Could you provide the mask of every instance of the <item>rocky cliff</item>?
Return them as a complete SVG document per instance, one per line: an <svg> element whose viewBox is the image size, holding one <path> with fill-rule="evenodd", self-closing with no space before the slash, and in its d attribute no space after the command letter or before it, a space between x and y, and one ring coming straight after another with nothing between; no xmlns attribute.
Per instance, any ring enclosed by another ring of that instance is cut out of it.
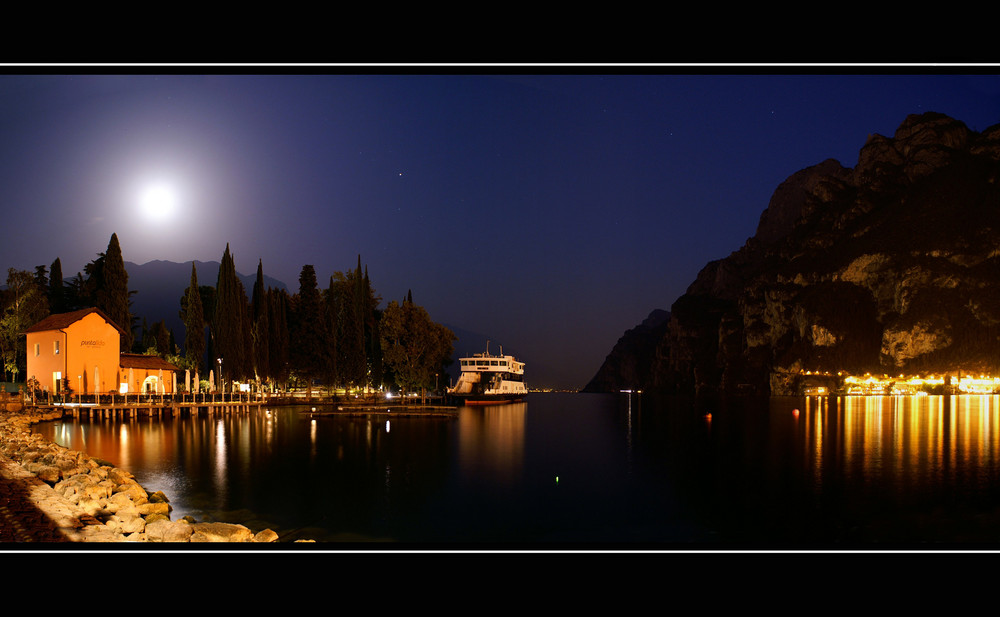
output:
<svg viewBox="0 0 1000 617"><path fill-rule="evenodd" d="M1000 151L1000 124L976 133L957 120L935 112L907 117L891 138L872 134L862 148L853 170L831 159L793 174L776 189L753 237L728 257L707 264L670 310L669 319L656 328L639 328L625 335L585 391L605 391L638 387L673 392L726 392L791 393L803 371L893 374L955 371L1000 372ZM646 371L636 366L648 362Z"/></svg>
<svg viewBox="0 0 1000 617"><path fill-rule="evenodd" d="M612 392L624 389L642 389L652 382L652 370L655 365L657 346L666 330L670 315L667 311L656 309L639 325L629 330L619 339L599 371L587 386L587 391L598 392Z"/></svg>

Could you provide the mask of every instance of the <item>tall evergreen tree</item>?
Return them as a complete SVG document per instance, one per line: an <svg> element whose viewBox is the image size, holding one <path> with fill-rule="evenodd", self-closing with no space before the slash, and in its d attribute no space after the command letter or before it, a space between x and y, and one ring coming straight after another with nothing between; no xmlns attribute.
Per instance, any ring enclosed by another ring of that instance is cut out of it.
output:
<svg viewBox="0 0 1000 617"><path fill-rule="evenodd" d="M100 284L97 290L97 306L106 313L113 322L121 327L124 332L121 342L121 351L129 351L132 346L132 318L129 307L128 275L125 268L122 253L117 235L113 233L110 240L107 251L104 255Z"/></svg>
<svg viewBox="0 0 1000 617"><path fill-rule="evenodd" d="M283 289L273 289L269 288L267 294L269 309L269 336L268 347L269 357L268 364L270 368L272 381L279 385L284 389L287 384L289 373L289 339L288 316L290 299L287 291Z"/></svg>
<svg viewBox="0 0 1000 617"><path fill-rule="evenodd" d="M355 365L353 371L355 383L359 386L368 387L368 369L367 348L365 342L365 337L368 308L368 294L362 274L361 261L359 254L357 266L353 274L352 323L352 334L353 340L351 345L355 352Z"/></svg>
<svg viewBox="0 0 1000 617"><path fill-rule="evenodd" d="M269 364L269 343L270 333L267 294L264 284L262 265L263 261L259 260L256 279L253 287L251 300L252 322L251 329L253 349L254 372L258 380L265 381L270 379L271 375Z"/></svg>
<svg viewBox="0 0 1000 617"><path fill-rule="evenodd" d="M185 302L180 315L184 321L185 329L185 357L197 367L200 374L204 374L205 340L205 324L201 293L197 278L196 265L192 261L192 270L190 284L185 295Z"/></svg>
<svg viewBox="0 0 1000 617"><path fill-rule="evenodd" d="M227 244L220 266L216 290L216 300L214 326L214 354L223 359L222 368L229 381L242 380L249 375L248 367L250 359L247 350L247 342L249 331L247 324L247 300L243 286L236 273L234 261Z"/></svg>
<svg viewBox="0 0 1000 617"><path fill-rule="evenodd" d="M37 288L44 293L48 289L49 283L49 278L47 269L45 265L39 265L35 267L35 281Z"/></svg>
<svg viewBox="0 0 1000 617"><path fill-rule="evenodd" d="M151 331L154 345L157 355L163 357L173 352L170 344L171 340L171 333L167 325L165 320L161 320L154 324Z"/></svg>
<svg viewBox="0 0 1000 617"><path fill-rule="evenodd" d="M339 334L338 349L340 357L339 370L345 385L356 386L365 386L366 380L367 366L364 341L364 322L365 306L363 284L361 277L360 260L359 256L357 269L348 270L346 274L337 273L339 280Z"/></svg>
<svg viewBox="0 0 1000 617"><path fill-rule="evenodd" d="M324 308L324 317L327 325L328 341L328 353L327 376L328 383L332 385L341 385L340 364L340 351L338 347L340 343L339 326L339 295L338 286L334 276L330 276L328 288L324 292L323 302Z"/></svg>
<svg viewBox="0 0 1000 617"><path fill-rule="evenodd" d="M362 269L361 260L359 255L356 268L341 272L335 272L325 293L328 309L332 341L331 348L335 353L335 372L340 383L346 386L362 387L381 384L383 380L382 355L377 326L380 317L377 308L381 300L372 288L366 268Z"/></svg>
<svg viewBox="0 0 1000 617"><path fill-rule="evenodd" d="M340 385L344 385L348 383L346 367L348 363L347 343L345 339L347 327L345 326L346 316L348 312L347 291L348 285L347 280L343 273L338 271L331 276L329 286L325 293L325 300L329 326L331 362L330 370L336 382Z"/></svg>
<svg viewBox="0 0 1000 617"><path fill-rule="evenodd" d="M328 374L329 348L329 335L324 317L322 301L318 288L314 267L306 264L300 273L299 282L299 291L293 299L293 316L289 326L290 341L289 358L292 372L307 381L307 386L311 392L312 380Z"/></svg>
<svg viewBox="0 0 1000 617"><path fill-rule="evenodd" d="M64 285L61 262L58 256L50 266L48 294L51 313L61 313L67 311L66 304L66 291Z"/></svg>

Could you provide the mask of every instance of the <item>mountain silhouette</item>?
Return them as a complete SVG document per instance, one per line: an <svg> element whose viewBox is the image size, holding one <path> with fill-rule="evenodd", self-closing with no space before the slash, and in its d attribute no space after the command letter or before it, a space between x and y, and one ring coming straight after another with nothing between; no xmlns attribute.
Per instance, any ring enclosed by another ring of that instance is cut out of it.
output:
<svg viewBox="0 0 1000 617"><path fill-rule="evenodd" d="M167 328L173 332L177 341L182 342L184 338L184 325L179 315L181 299L190 284L192 261L180 263L162 260L154 260L141 265L126 261L125 265L128 276L128 290L137 292L132 296L131 312L137 319L137 325L141 325L144 319L149 326L162 320L166 322ZM221 262L215 261L205 262L194 260L194 264L196 269L199 285L215 286ZM256 279L256 272L248 275L237 272L249 299ZM287 284L264 274L264 283L266 287L288 290Z"/></svg>
<svg viewBox="0 0 1000 617"><path fill-rule="evenodd" d="M670 307L668 320L659 327L634 329L610 355L586 391L606 391L637 387L679 393L748 392L796 395L820 373L834 390L842 385L842 375L997 374L1000 364L1000 123L979 132L944 114L929 112L906 117L893 136L870 135L860 150L856 166L849 169L832 158L794 173L776 189L753 237L727 257L708 263L683 295Z"/></svg>

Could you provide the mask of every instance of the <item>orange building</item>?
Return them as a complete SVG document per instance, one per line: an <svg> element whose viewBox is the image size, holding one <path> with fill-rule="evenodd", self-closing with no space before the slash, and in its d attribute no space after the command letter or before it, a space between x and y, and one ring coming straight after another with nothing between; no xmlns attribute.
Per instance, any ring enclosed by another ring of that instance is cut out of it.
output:
<svg viewBox="0 0 1000 617"><path fill-rule="evenodd" d="M25 331L27 348L27 376L37 379L42 389L55 393L63 392L67 386L72 392L89 394L117 392L128 393L142 392L173 393L174 373L177 367L155 356L136 356L132 354L120 354L120 336L126 333L98 308L89 308L73 312L50 315Z"/></svg>
<svg viewBox="0 0 1000 617"><path fill-rule="evenodd" d="M175 392L175 377L178 367L155 355L133 354L121 354L119 362L120 373L119 392L123 394L140 392L146 393L171 394Z"/></svg>

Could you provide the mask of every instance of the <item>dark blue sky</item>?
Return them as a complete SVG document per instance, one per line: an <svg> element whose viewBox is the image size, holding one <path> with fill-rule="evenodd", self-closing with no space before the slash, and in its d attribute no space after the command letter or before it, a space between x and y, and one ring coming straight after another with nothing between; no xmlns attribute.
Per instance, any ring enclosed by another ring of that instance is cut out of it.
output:
<svg viewBox="0 0 1000 617"><path fill-rule="evenodd" d="M323 286L333 272L354 267L359 253L383 302L403 298L409 289L436 321L481 334L527 362L529 385L578 388L586 385L622 333L643 320L654 307L668 309L708 261L725 257L751 237L773 191L788 175L831 157L852 168L869 133L891 136L908 114L938 110L980 131L1000 121L1000 76L864 74L748 74L744 66L727 74L694 75L663 68L661 74L600 74L601 66L577 75L455 74L419 74L337 75L320 66L321 75L0 75L0 196L6 231L0 250L0 266L28 269L60 259L68 277L106 248L112 232L118 233L126 261L218 261L228 242L240 272L252 273L261 259L265 272L296 290L301 266L312 263ZM173 193L173 210L157 216L143 210L142 194L156 183ZM214 284L214 273L199 273L203 283ZM461 352L483 351L457 342Z"/></svg>

